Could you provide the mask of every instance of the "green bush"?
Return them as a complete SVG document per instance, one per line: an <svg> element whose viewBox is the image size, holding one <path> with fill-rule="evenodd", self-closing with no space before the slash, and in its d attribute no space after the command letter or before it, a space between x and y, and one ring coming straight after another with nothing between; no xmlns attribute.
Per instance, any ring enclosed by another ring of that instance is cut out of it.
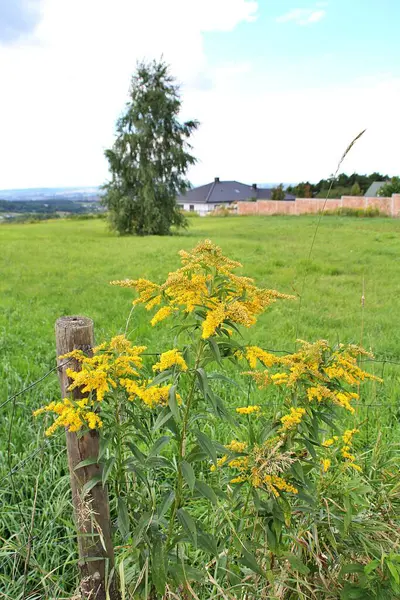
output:
<svg viewBox="0 0 400 600"><path fill-rule="evenodd" d="M341 207L336 209L331 210L323 211L323 214L329 216L342 216L364 218L366 217L371 218L384 216L388 216L383 213L377 207L357 208L345 207Z"/></svg>

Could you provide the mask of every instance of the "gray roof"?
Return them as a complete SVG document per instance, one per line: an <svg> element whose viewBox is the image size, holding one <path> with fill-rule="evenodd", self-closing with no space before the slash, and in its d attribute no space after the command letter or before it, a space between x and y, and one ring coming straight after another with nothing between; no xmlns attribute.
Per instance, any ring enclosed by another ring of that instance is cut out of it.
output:
<svg viewBox="0 0 400 600"><path fill-rule="evenodd" d="M184 194L177 198L178 203L189 203L193 204L200 203L208 203L213 204L230 203L238 201L245 201L255 198L259 200L271 199L273 189L267 188L260 188L254 184L250 185L245 184L235 181L220 181L217 177L214 182L190 189ZM285 200L294 200L295 196L286 193Z"/></svg>
<svg viewBox="0 0 400 600"><path fill-rule="evenodd" d="M364 195L366 197L377 197L378 192L381 187L387 183L384 181L382 182L373 182L367 190Z"/></svg>

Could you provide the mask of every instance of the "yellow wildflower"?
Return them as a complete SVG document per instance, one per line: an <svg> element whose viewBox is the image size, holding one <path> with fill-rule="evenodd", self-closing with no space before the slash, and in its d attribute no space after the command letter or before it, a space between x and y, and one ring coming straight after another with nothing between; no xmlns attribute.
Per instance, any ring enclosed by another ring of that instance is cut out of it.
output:
<svg viewBox="0 0 400 600"><path fill-rule="evenodd" d="M102 422L99 416L95 413L91 411L89 411L84 414L84 417L87 422L90 429L96 429L102 427Z"/></svg>
<svg viewBox="0 0 400 600"><path fill-rule="evenodd" d="M323 471L324 473L328 471L331 465L331 460L327 458L322 460L322 465Z"/></svg>
<svg viewBox="0 0 400 600"><path fill-rule="evenodd" d="M228 457L229 456L225 455L218 459L217 460L217 465L213 464L210 468L210 471L214 472L219 467L223 466L228 459Z"/></svg>
<svg viewBox="0 0 400 600"><path fill-rule="evenodd" d="M177 349L173 349L165 352L161 354L159 362L153 365L153 371L163 371L168 369L174 366L178 366L183 371L187 371L188 367L181 353Z"/></svg>
<svg viewBox="0 0 400 600"><path fill-rule="evenodd" d="M229 462L228 466L232 468L236 468L242 471L246 469L247 465L248 465L249 459L248 457L241 457L243 458L238 458L234 459Z"/></svg>
<svg viewBox="0 0 400 600"><path fill-rule="evenodd" d="M288 374L286 373L277 373L273 375L271 375L271 379L272 381L275 385L279 385L287 383L288 379Z"/></svg>
<svg viewBox="0 0 400 600"><path fill-rule="evenodd" d="M279 360L274 355L256 346L251 346L246 348L246 357L248 361L251 368L255 370L257 363L258 359L265 367L269 367L275 364Z"/></svg>
<svg viewBox="0 0 400 600"><path fill-rule="evenodd" d="M241 483L245 481L246 481L247 477L244 475L240 475L230 480L231 485L232 484Z"/></svg>
<svg viewBox="0 0 400 600"><path fill-rule="evenodd" d="M275 475L265 475L263 481L267 486L268 489L272 492L275 497L280 497L280 491L283 491L295 494L298 494L298 489L293 486L285 481L282 477Z"/></svg>
<svg viewBox="0 0 400 600"><path fill-rule="evenodd" d="M172 314L173 310L172 308L168 306L163 306L165 307L160 308L150 321L151 325L154 326L158 323L164 320Z"/></svg>
<svg viewBox="0 0 400 600"><path fill-rule="evenodd" d="M332 396L332 392L325 386L319 385L314 387L314 386L307 389L307 395L310 402L315 398L319 402L320 402L325 398L331 398Z"/></svg>
<svg viewBox="0 0 400 600"><path fill-rule="evenodd" d="M224 447L233 452L243 453L247 448L247 443L245 442L241 442L234 440L232 440L229 444Z"/></svg>
<svg viewBox="0 0 400 600"><path fill-rule="evenodd" d="M347 466L352 468L359 472L362 472L362 468L358 465L352 462L351 462L347 464Z"/></svg>
<svg viewBox="0 0 400 600"><path fill-rule="evenodd" d="M64 427L71 432L77 432L87 423L90 429L100 428L102 424L100 417L91 410L85 410L89 399L83 399L75 403L68 398L64 398L61 402L52 402L47 406L34 411L34 417L46 412L53 412L58 416L51 426L46 430L46 436L52 435L58 427Z"/></svg>
<svg viewBox="0 0 400 600"><path fill-rule="evenodd" d="M343 441L345 445L349 445L352 441L353 436L358 433L359 433L359 429L353 428L355 429L349 430L345 430L345 431L342 436Z"/></svg>
<svg viewBox="0 0 400 600"><path fill-rule="evenodd" d="M269 374L267 370L263 371L251 371L243 372L242 375L247 375L253 378L258 388L261 389L267 386L270 382L270 378Z"/></svg>
<svg viewBox="0 0 400 600"><path fill-rule="evenodd" d="M289 414L285 415L280 419L282 424L281 432L288 431L295 428L301 421L306 412L304 408L296 408L292 407Z"/></svg>
<svg viewBox="0 0 400 600"><path fill-rule="evenodd" d="M353 414L354 414L355 410L354 407L352 407L350 403L353 398L358 397L358 396L359 395L346 392L339 392L334 395L334 402L347 410Z"/></svg>
<svg viewBox="0 0 400 600"><path fill-rule="evenodd" d="M350 448L350 446L346 445L342 447L341 451L343 458L344 458L350 461L354 461L355 460L355 456L349 452Z"/></svg>
<svg viewBox="0 0 400 600"><path fill-rule="evenodd" d="M331 446L339 439L338 436L333 436L333 437L329 439L324 441L321 445L327 448Z"/></svg>
<svg viewBox="0 0 400 600"><path fill-rule="evenodd" d="M240 414L245 414L250 415L248 414L256 413L260 412L261 408L261 406L257 405L251 405L249 406L236 408L236 412Z"/></svg>
<svg viewBox="0 0 400 600"><path fill-rule="evenodd" d="M216 329L221 325L225 318L226 314L224 305L221 303L219 303L216 308L209 311L202 325L202 338L205 339L210 337L215 334Z"/></svg>

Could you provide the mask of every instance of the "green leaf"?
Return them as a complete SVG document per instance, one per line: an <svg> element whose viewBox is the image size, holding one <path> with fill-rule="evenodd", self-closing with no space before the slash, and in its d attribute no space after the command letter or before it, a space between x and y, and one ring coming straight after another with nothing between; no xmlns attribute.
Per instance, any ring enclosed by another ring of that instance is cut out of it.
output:
<svg viewBox="0 0 400 600"><path fill-rule="evenodd" d="M299 557L291 553L290 553L285 554L285 555L289 562L292 568L296 571L304 575L308 575L310 571L310 570L302 561Z"/></svg>
<svg viewBox="0 0 400 600"><path fill-rule="evenodd" d="M198 546L213 556L218 556L218 550L217 543L214 537L210 534L202 531L198 531L198 535L197 538L198 542Z"/></svg>
<svg viewBox="0 0 400 600"><path fill-rule="evenodd" d="M210 380L214 380L214 379L223 381L238 388L238 389L242 389L240 385L234 380L221 373L216 372L214 373L209 374L208 379Z"/></svg>
<svg viewBox="0 0 400 600"><path fill-rule="evenodd" d="M151 572L152 580L157 592L160 596L164 596L165 593L166 583L165 554L165 550L160 536L157 536L155 540L152 545L152 567Z"/></svg>
<svg viewBox="0 0 400 600"><path fill-rule="evenodd" d="M172 371L171 370L167 370L160 373L153 379L148 387L150 387L149 388L164 382L170 378L171 376Z"/></svg>
<svg viewBox="0 0 400 600"><path fill-rule="evenodd" d="M146 457L133 442L128 442L128 446L137 460L141 463L143 463L146 459Z"/></svg>
<svg viewBox="0 0 400 600"><path fill-rule="evenodd" d="M117 520L118 528L120 532L124 539L126 539L129 533L129 516L127 508L125 501L122 497L119 497L117 504Z"/></svg>
<svg viewBox="0 0 400 600"><path fill-rule="evenodd" d="M216 467L217 464L217 456L215 448L210 438L199 430L195 430L195 434L198 442L201 448L209 455L213 462Z"/></svg>
<svg viewBox="0 0 400 600"><path fill-rule="evenodd" d="M388 560L387 562L386 560L386 564L395 582L399 585L400 583L400 575L398 570L397 569L395 564Z"/></svg>
<svg viewBox="0 0 400 600"><path fill-rule="evenodd" d="M163 448L170 442L171 438L168 436L162 436L156 441L150 450L149 454L149 458L158 455Z"/></svg>
<svg viewBox="0 0 400 600"><path fill-rule="evenodd" d="M168 404L171 411L175 420L178 422L180 421L180 415L179 408L176 397L176 393L177 385L175 384L176 385L172 385L169 391Z"/></svg>
<svg viewBox="0 0 400 600"><path fill-rule="evenodd" d="M209 383L208 385L207 375L204 369L203 368L199 368L195 371L197 376L200 389L204 398L210 392Z"/></svg>
<svg viewBox="0 0 400 600"><path fill-rule="evenodd" d="M155 457L150 457L145 461L144 466L145 467L152 469L162 469L160 468L168 469L175 472L177 470L176 469L173 463L165 457L161 456L153 456Z"/></svg>
<svg viewBox="0 0 400 600"><path fill-rule="evenodd" d="M181 467L183 475L188 485L191 492L193 493L194 488L196 480L195 474L193 469L191 465L187 462L186 461L182 461L181 463Z"/></svg>
<svg viewBox="0 0 400 600"><path fill-rule="evenodd" d="M212 337L208 339L208 343L212 354L217 362L222 366L221 357L220 351L218 345Z"/></svg>
<svg viewBox="0 0 400 600"><path fill-rule="evenodd" d="M144 512L141 516L136 526L132 536L132 546L135 547L138 545L144 536L142 535L145 530L147 530L150 525L152 516L150 512Z"/></svg>
<svg viewBox="0 0 400 600"><path fill-rule="evenodd" d="M256 559L254 555L246 549L242 548L242 552L243 556L239 561L251 570L256 573L264 577L267 577L262 569L258 564Z"/></svg>
<svg viewBox="0 0 400 600"><path fill-rule="evenodd" d="M184 570L181 564L169 564L169 571L177 586L184 584L187 581L195 581L200 582L204 581L204 572L194 568L189 565L184 564Z"/></svg>
<svg viewBox="0 0 400 600"><path fill-rule="evenodd" d="M153 426L153 432L154 432L161 428L168 420L172 418L172 412L168 409L164 409L158 416Z"/></svg>
<svg viewBox="0 0 400 600"><path fill-rule="evenodd" d="M75 466L74 471L75 471L83 467L95 464L98 464L98 458L90 457L92 458L88 458L80 462Z"/></svg>
<svg viewBox="0 0 400 600"><path fill-rule="evenodd" d="M94 487L102 481L102 476L99 474L100 475L96 475L87 482L86 482L82 488L82 492L83 496L84 496L89 493L92 489Z"/></svg>
<svg viewBox="0 0 400 600"><path fill-rule="evenodd" d="M204 482L199 480L196 480L195 485L196 490L204 497L211 501L212 504L217 505L218 503L218 499L216 494L212 488Z"/></svg>
<svg viewBox="0 0 400 600"><path fill-rule="evenodd" d="M158 508L158 517L161 519L166 513L169 509L173 502L175 498L175 493L176 492L172 491L166 493L161 502L161 503Z"/></svg>
<svg viewBox="0 0 400 600"><path fill-rule="evenodd" d="M188 512L182 508L177 511L177 517L184 530L188 536L190 540L195 547L197 546L197 532L196 525L194 519L190 516Z"/></svg>
<svg viewBox="0 0 400 600"><path fill-rule="evenodd" d="M379 567L381 563L380 560L376 559L374 559L365 565L364 569L364 573L367 575L371 574L375 569Z"/></svg>
<svg viewBox="0 0 400 600"><path fill-rule="evenodd" d="M104 465L102 475L102 482L103 488L106 483L109 475L116 461L116 457L110 457L106 462Z"/></svg>

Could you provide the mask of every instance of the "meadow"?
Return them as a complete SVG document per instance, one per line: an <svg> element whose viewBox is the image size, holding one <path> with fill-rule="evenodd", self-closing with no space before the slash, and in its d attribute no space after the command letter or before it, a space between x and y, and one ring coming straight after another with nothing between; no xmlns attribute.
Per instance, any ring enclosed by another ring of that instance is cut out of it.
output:
<svg viewBox="0 0 400 600"><path fill-rule="evenodd" d="M296 337L311 341L322 338L332 342L359 343L374 353L377 362L369 362L367 368L384 379L383 387L372 383L365 388L363 401L367 406L363 414L369 443L380 440L380 451L398 452L400 437L400 384L400 331L398 327L400 266L400 221L385 218L363 219L330 216L321 218L310 257L310 250L319 217L262 217L192 218L187 232L166 238L116 237L108 231L105 222L96 220L78 221L60 220L28 225L5 225L0 227L0 373L1 379L0 404L55 366L54 322L61 315L86 315L94 320L97 341L127 330L130 339L147 345L150 351L158 352L166 348L173 335L167 328L151 328L143 308L131 309L132 291L108 285L111 280L143 277L160 282L179 265L178 250L192 248L198 241L208 238L222 247L224 252L244 265L243 273L254 278L258 285L297 296L297 300L278 303L259 320L252 341L268 349L294 351ZM24 589L30 592L29 599L71 597L75 584L75 549L63 436L43 442L44 424L32 420L32 410L59 395L57 377L53 372L39 384L0 409L0 598L22 599ZM25 545L29 536L34 538L31 550Z"/></svg>

